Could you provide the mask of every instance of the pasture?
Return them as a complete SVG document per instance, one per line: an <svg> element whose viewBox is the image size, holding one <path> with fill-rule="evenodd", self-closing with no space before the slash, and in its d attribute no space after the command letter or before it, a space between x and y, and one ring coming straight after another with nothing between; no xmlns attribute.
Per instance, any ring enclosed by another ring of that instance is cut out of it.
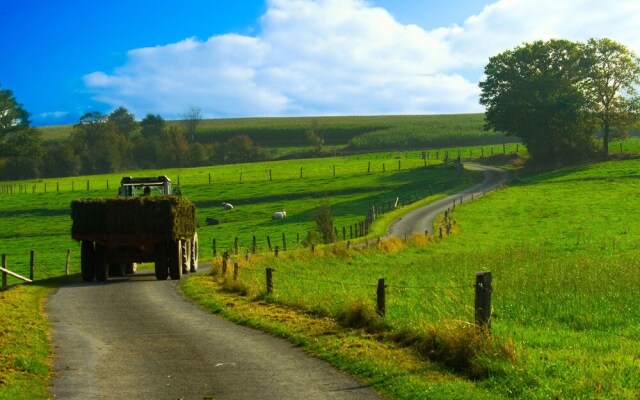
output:
<svg viewBox="0 0 640 400"><path fill-rule="evenodd" d="M429 189L433 194L457 190L468 185L479 177L474 173L459 173L453 168L444 168L441 160L430 160L427 168L419 152L405 153L385 153L355 156L245 164L174 170L144 171L144 176L168 175L175 185L180 185L183 195L196 203L201 254L205 261L211 254L214 238L218 252L234 250L236 238L245 252L256 235L257 251L268 250L267 236L282 249L286 246L282 242L283 235L290 249L298 247L314 227L311 216L315 208L327 202L332 206L337 227L348 227L362 220L373 203L405 198L418 192L424 193ZM71 271L78 271L79 259L79 245L70 239L70 202L75 199L91 197L115 197L121 176L142 174L138 171L118 174L66 178L10 183L0 195L1 232L0 253L7 255L8 266L15 272L28 275L29 251L35 250L36 275L41 278L61 275L64 271L67 249L71 249ZM287 209L287 218L276 221L271 219L273 212ZM206 218L214 218L220 221L220 225L206 226ZM226 201L234 204L234 209L224 210L221 204Z"/></svg>
<svg viewBox="0 0 640 400"><path fill-rule="evenodd" d="M256 312L258 302L244 308L242 297L231 300L224 290L211 298L201 288L216 289L210 277L198 277L185 283L187 292L219 312L287 336L312 351L368 378L393 398L599 398L634 399L640 394L640 291L640 248L638 242L640 235L640 159L635 158L564 169L552 172L516 176L511 186L454 210L458 233L436 243L415 239L418 244L392 242L369 251L349 250L340 245L316 251L303 250L276 258L268 255L249 262L240 259L239 282L222 284L229 290L239 290L255 298L268 300L305 314L338 317L359 302L375 306L377 279L384 278L387 286L385 323L390 325L386 334L371 335L361 332L369 341L338 339L315 327L300 333L301 318L287 317L269 318L274 311ZM473 283L477 271L493 272L493 335L509 352L508 360L490 355L479 361L486 369L486 376L479 380L467 379L465 370L455 372L432 360L428 354L407 356L401 341L395 349L385 347L396 338L418 337L453 326L459 331L474 320ZM264 268L273 268L274 293L265 296ZM216 295L226 299L223 304L214 301Z"/></svg>

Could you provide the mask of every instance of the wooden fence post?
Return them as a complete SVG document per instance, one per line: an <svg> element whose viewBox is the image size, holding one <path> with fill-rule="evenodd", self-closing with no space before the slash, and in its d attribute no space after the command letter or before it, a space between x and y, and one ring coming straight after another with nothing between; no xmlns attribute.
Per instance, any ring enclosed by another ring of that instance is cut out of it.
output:
<svg viewBox="0 0 640 400"><path fill-rule="evenodd" d="M287 249L286 241L286 237L285 232L282 232L282 237L283 247L282 247L285 252Z"/></svg>
<svg viewBox="0 0 640 400"><path fill-rule="evenodd" d="M491 326L491 294L492 292L491 279L492 281L491 272L479 272L476 274L475 293L475 321L477 326L490 332Z"/></svg>
<svg viewBox="0 0 640 400"><path fill-rule="evenodd" d="M255 254L256 252L256 237L257 236L253 235L252 244L252 253Z"/></svg>
<svg viewBox="0 0 640 400"><path fill-rule="evenodd" d="M234 264L233 279L233 281L237 281L239 266L239 265L236 261Z"/></svg>
<svg viewBox="0 0 640 400"><path fill-rule="evenodd" d="M212 242L213 254L214 259L217 255L217 252L216 239L214 238Z"/></svg>
<svg viewBox="0 0 640 400"><path fill-rule="evenodd" d="M279 246L275 246L274 253L274 254L277 259L279 252Z"/></svg>
<svg viewBox="0 0 640 400"><path fill-rule="evenodd" d="M267 236L267 238L268 248L271 253L272 249L272 248L270 236Z"/></svg>
<svg viewBox="0 0 640 400"><path fill-rule="evenodd" d="M70 266L69 268L70 261L71 249L68 249L67 251L65 267L65 275L69 275L70 271Z"/></svg>
<svg viewBox="0 0 640 400"><path fill-rule="evenodd" d="M34 250L31 250L30 253L30 264L29 262L30 270L30 274L29 276L32 281L34 280Z"/></svg>
<svg viewBox="0 0 640 400"><path fill-rule="evenodd" d="M266 268L266 288L267 294L271 294L273 291L272 270L273 272L272 268Z"/></svg>
<svg viewBox="0 0 640 400"><path fill-rule="evenodd" d="M385 289L384 278L382 278L378 280L377 292L377 311L380 316L385 317L386 313L386 300Z"/></svg>
<svg viewBox="0 0 640 400"><path fill-rule="evenodd" d="M234 244L234 253L237 255L239 252L239 241L238 237L235 237Z"/></svg>
<svg viewBox="0 0 640 400"><path fill-rule="evenodd" d="M223 276L226 276L228 259L228 252L225 251L223 254L222 263L222 272Z"/></svg>

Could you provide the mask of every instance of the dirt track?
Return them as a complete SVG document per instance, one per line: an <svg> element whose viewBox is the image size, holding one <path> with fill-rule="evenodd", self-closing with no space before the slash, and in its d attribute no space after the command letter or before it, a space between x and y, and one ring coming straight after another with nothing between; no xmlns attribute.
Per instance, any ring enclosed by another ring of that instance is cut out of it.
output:
<svg viewBox="0 0 640 400"><path fill-rule="evenodd" d="M159 281L150 273L93 284L78 283L62 287L48 300L47 311L52 324L55 361L51 393L54 398L67 399L256 399L380 399L367 387L345 374L295 348L287 342L248 328L241 327L206 312L184 300L176 290L177 281ZM430 229L432 218L462 196L465 201L495 186L504 178L504 174L491 168L476 166L485 170L488 179L464 192L415 211L393 225L390 232L399 236Z"/></svg>

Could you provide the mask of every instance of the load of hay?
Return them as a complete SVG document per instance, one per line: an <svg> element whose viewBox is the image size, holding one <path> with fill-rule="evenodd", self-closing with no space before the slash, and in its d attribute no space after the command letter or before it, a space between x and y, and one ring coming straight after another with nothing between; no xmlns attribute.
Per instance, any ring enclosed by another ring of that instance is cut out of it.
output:
<svg viewBox="0 0 640 400"><path fill-rule="evenodd" d="M164 196L162 197L150 197L95 199L74 200L71 204L72 234L151 234L165 236L169 239L175 240L180 238L191 237L196 231L195 205L190 201L182 197L176 196Z"/></svg>

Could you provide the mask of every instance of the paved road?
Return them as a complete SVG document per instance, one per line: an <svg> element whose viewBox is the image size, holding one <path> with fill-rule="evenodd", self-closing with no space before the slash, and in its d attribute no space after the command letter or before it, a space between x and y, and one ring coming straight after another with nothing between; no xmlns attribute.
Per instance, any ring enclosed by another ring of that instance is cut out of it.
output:
<svg viewBox="0 0 640 400"><path fill-rule="evenodd" d="M47 311L53 327L54 375L50 392L53 397L66 400L115 399L324 399L380 399L370 389L343 373L295 348L287 342L257 331L236 325L206 312L184 300L176 289L176 281L158 281L150 274L91 284L78 283L62 287L48 300Z"/></svg>
<svg viewBox="0 0 640 400"><path fill-rule="evenodd" d="M388 236L404 237L416 233L433 233L433 222L437 216L453 206L455 200L456 205L470 201L473 198L477 198L483 195L484 193L494 189L506 180L508 173L502 169L476 164L464 164L468 168L483 171L485 175L484 181L458 194L446 197L415 210L407 214L392 224L388 232Z"/></svg>

